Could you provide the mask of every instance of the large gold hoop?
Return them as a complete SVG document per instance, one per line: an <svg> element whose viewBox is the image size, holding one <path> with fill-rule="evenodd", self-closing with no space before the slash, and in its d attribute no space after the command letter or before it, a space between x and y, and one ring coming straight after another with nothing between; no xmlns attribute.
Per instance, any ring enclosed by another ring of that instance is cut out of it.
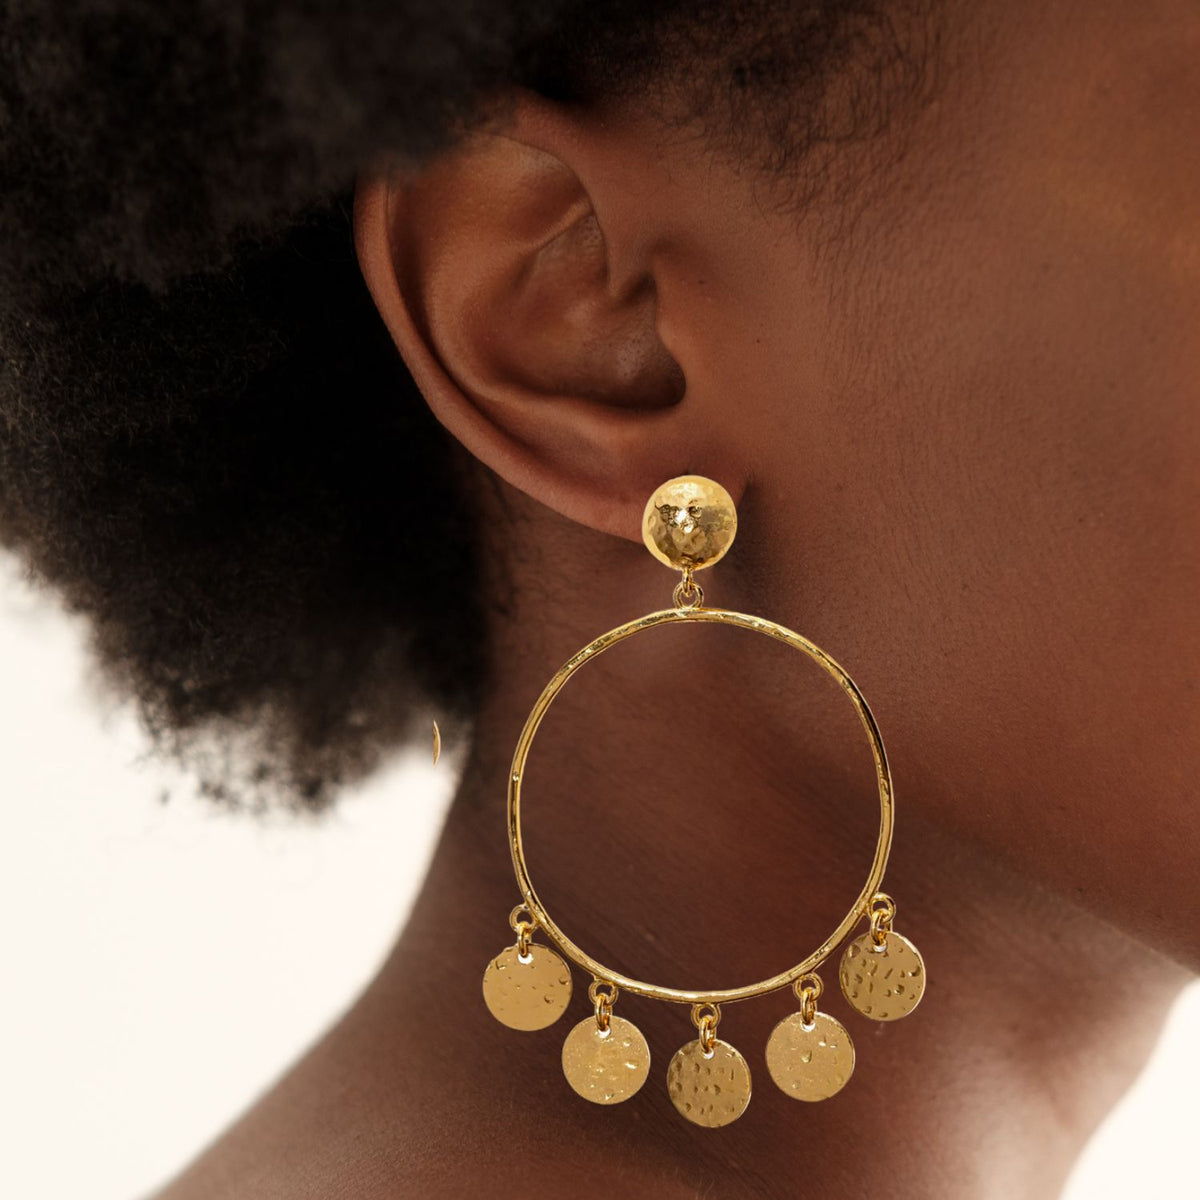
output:
<svg viewBox="0 0 1200 1200"><path fill-rule="evenodd" d="M729 1003L763 995L789 986L824 962L864 916L868 916L872 899L880 889L892 841L893 819L893 788L882 737L867 702L847 672L826 653L803 636L761 617L700 605L657 611L616 627L582 648L553 676L533 706L517 742L508 783L507 814L509 842L517 882L529 914L551 942L582 969L618 989L656 999L692 1005ZM616 644L636 634L661 624L715 623L734 626L769 636L804 653L838 683L852 702L870 741L876 770L880 803L880 828L873 862L863 889L839 925L817 949L800 963L774 976L741 987L709 990L689 990L657 985L634 979L595 960L572 941L550 916L534 889L524 854L521 826L521 785L529 750L543 717L561 689L579 668Z"/></svg>

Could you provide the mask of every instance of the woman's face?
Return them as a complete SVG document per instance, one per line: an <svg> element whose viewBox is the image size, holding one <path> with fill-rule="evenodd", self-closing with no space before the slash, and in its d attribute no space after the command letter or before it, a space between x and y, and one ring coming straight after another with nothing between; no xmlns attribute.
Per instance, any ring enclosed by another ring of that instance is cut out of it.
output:
<svg viewBox="0 0 1200 1200"><path fill-rule="evenodd" d="M1200 13L1193 4L1052 4L1027 21L1011 10L948 41L941 91L844 206L832 198L791 251L745 243L708 335L712 369L746 418L744 451L757 519L775 523L772 551L757 567L773 580L781 618L823 635L855 666L883 720L906 799L1116 923L1199 966L1200 827L1194 818L1200 759L1200 53Z"/></svg>

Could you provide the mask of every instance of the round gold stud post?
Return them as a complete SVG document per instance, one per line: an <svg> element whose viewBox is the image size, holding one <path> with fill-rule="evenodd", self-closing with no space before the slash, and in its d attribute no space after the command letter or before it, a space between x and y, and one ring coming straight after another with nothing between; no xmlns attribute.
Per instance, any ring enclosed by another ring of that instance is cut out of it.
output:
<svg viewBox="0 0 1200 1200"><path fill-rule="evenodd" d="M643 540L652 555L667 566L689 573L712 565L725 555L732 544L737 530L736 508L728 492L719 484L702 476L690 475L674 478L658 488L647 503L643 517Z"/></svg>

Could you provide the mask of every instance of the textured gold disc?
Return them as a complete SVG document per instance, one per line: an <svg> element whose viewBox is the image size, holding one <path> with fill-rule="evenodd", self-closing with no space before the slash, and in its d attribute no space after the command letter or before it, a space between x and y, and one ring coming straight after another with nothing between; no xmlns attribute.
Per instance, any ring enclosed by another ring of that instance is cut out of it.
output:
<svg viewBox="0 0 1200 1200"><path fill-rule="evenodd" d="M889 1021L904 1017L913 1011L924 993L926 977L922 956L909 940L893 931L887 931L883 947L875 947L870 934L861 935L848 945L842 957L840 969L840 984L846 999L861 1014L874 1020Z"/></svg>
<svg viewBox="0 0 1200 1200"><path fill-rule="evenodd" d="M650 1051L645 1039L639 1029L629 1021L617 1016L610 1016L608 1030L602 1033L594 1017L585 1018L571 1030L564 1043L562 1057L564 1075L576 1093L591 1102L608 1105L626 1100L639 1090L647 1078L650 1062Z"/></svg>
<svg viewBox="0 0 1200 1200"><path fill-rule="evenodd" d="M736 1048L720 1039L714 1041L711 1054L706 1057L700 1042L698 1038L677 1051L669 1066L667 1079L670 1098L679 1112L695 1124L706 1127L719 1127L734 1122L745 1110L751 1097L751 1081L749 1068L744 1058Z"/></svg>
<svg viewBox="0 0 1200 1200"><path fill-rule="evenodd" d="M833 1096L846 1084L854 1068L855 1054L853 1044L845 1028L834 1018L822 1012L816 1012L812 1025L806 1029L800 1011L782 1019L772 1032L766 1047L766 1062L772 1079L786 1095L805 1101L819 1101Z"/></svg>
<svg viewBox="0 0 1200 1200"><path fill-rule="evenodd" d="M699 569L713 565L727 552L735 537L737 527L736 508L728 492L719 484L705 477L692 475L674 478L658 488L647 503L643 517L643 541L654 557L665 564L679 570L686 568Z"/></svg>
<svg viewBox="0 0 1200 1200"><path fill-rule="evenodd" d="M536 943L529 946L529 962L521 962L516 945L507 947L490 962L484 973L482 986L485 1003L494 1017L503 1024L514 1029L528 1031L543 1029L555 1022L567 1008L572 992L572 982L570 972L564 960L552 949Z"/></svg>

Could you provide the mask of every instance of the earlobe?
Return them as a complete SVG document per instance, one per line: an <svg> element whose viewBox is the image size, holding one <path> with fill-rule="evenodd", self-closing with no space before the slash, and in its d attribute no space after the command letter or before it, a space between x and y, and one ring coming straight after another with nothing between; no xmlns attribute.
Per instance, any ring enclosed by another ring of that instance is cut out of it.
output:
<svg viewBox="0 0 1200 1200"><path fill-rule="evenodd" d="M354 237L363 274L384 321L433 412L468 451L514 486L569 518L620 536L637 540L645 497L661 480L686 470L701 469L684 414L685 376L656 333L656 284L648 268L613 279L606 237L587 193L571 168L555 155L504 135L478 134L412 178L379 171L358 181Z"/></svg>

